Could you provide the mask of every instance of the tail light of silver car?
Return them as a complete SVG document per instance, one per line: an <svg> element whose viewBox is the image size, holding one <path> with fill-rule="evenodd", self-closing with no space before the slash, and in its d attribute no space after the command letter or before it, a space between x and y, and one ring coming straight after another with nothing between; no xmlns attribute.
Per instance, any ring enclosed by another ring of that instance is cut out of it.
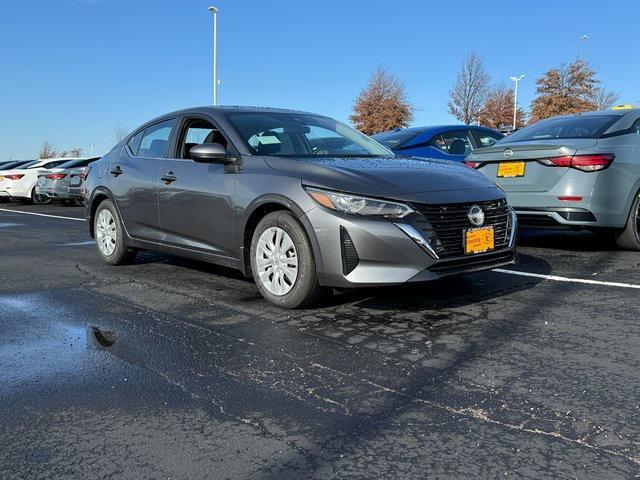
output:
<svg viewBox="0 0 640 480"><path fill-rule="evenodd" d="M61 180L66 177L66 174L60 173L56 173L54 174L47 174L46 177L47 179L56 180Z"/></svg>
<svg viewBox="0 0 640 480"><path fill-rule="evenodd" d="M584 155L562 156L539 159L538 162L546 166L553 167L563 167L572 168L586 172L594 172L603 170L609 167L612 163L615 157L613 154L586 154Z"/></svg>

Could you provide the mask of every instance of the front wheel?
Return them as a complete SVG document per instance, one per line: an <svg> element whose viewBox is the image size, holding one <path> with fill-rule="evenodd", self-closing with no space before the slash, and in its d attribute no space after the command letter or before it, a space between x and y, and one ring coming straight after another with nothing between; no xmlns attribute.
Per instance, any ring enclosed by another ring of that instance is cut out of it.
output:
<svg viewBox="0 0 640 480"><path fill-rule="evenodd" d="M103 259L108 263L112 265L120 265L131 263L135 257L136 251L128 248L124 242L124 233L121 220L114 204L108 200L104 200L97 208L94 219L94 233L98 251Z"/></svg>
<svg viewBox="0 0 640 480"><path fill-rule="evenodd" d="M616 234L616 240L619 247L624 249L633 250L640 250L640 192L637 193L627 220L627 223L624 229Z"/></svg>
<svg viewBox="0 0 640 480"><path fill-rule="evenodd" d="M318 283L314 254L308 237L303 227L293 215L285 210L267 214L258 224L253 234L250 252L252 274L260 293L270 302L282 308L298 308L310 305L320 297L322 290Z"/></svg>

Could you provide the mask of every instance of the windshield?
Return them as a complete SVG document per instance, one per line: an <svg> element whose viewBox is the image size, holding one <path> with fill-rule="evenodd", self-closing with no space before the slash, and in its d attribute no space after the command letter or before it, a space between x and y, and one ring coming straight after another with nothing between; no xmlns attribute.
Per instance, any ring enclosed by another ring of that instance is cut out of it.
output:
<svg viewBox="0 0 640 480"><path fill-rule="evenodd" d="M506 138L505 142L531 141L535 140L558 139L587 138L592 139L597 138L620 117L613 115L598 115L596 116L587 116L567 117L551 119L534 124L514 133Z"/></svg>
<svg viewBox="0 0 640 480"><path fill-rule="evenodd" d="M298 157L366 157L370 156L383 157L395 156L394 154L370 138L349 127L329 118L307 114L268 112L233 113L228 117L242 139L253 154L267 156Z"/></svg>
<svg viewBox="0 0 640 480"><path fill-rule="evenodd" d="M17 161L6 164L1 166L2 169L5 170L18 168L22 168L23 166L31 164L35 162L37 162L33 160L28 160L30 161Z"/></svg>
<svg viewBox="0 0 640 480"><path fill-rule="evenodd" d="M396 149L407 143L410 140L416 137L420 133L415 131L405 130L398 130L396 131L386 132L373 135L372 136L373 139L390 149Z"/></svg>

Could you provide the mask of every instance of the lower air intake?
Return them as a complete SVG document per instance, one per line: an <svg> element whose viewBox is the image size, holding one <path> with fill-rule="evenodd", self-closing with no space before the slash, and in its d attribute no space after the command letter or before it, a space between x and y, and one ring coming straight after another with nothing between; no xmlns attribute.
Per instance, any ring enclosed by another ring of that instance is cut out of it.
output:
<svg viewBox="0 0 640 480"><path fill-rule="evenodd" d="M343 273L345 276L352 272L357 266L360 260L352 240L346 228L340 226L340 234L341 250Z"/></svg>

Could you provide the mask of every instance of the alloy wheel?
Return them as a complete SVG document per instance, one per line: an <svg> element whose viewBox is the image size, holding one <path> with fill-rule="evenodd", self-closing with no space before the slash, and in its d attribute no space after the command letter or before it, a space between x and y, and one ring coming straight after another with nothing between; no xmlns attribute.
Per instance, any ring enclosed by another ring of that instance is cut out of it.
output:
<svg viewBox="0 0 640 480"><path fill-rule="evenodd" d="M107 209L103 209L98 215L96 222L96 239L98 247L104 256L111 256L116 248L117 232L116 222L111 212Z"/></svg>
<svg viewBox="0 0 640 480"><path fill-rule="evenodd" d="M272 294L278 296L283 296L290 292L294 286L298 275L298 259L295 246L291 238L287 232L278 227L272 227L265 230L259 237L256 250L256 263L260 280L264 287Z"/></svg>

